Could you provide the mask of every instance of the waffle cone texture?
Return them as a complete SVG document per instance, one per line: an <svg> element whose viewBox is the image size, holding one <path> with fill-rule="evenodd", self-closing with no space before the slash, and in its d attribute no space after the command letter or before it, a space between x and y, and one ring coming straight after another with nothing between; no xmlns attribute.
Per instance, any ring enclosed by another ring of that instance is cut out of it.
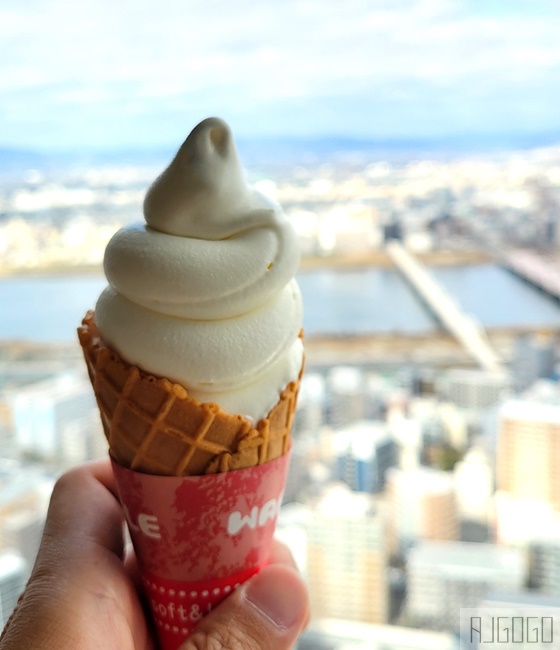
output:
<svg viewBox="0 0 560 650"><path fill-rule="evenodd" d="M184 387L165 378L153 376L134 366L127 363L101 340L92 311L88 311L78 332L90 379L94 390L111 456L120 465L140 472L165 476L183 476L219 473L259 465L275 459L286 453L290 446L290 436L303 368L297 380L290 382L280 394L279 400L266 417L255 424L240 415L226 413L215 403L203 403L189 395Z"/></svg>

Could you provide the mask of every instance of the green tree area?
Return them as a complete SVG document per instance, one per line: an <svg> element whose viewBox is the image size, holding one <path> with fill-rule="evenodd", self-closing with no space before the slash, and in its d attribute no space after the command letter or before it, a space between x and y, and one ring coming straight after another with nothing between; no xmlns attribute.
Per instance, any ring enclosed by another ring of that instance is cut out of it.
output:
<svg viewBox="0 0 560 650"><path fill-rule="evenodd" d="M456 448L448 444L432 444L426 451L426 456L424 460L432 467L446 471L452 471L456 463L462 459L463 453Z"/></svg>

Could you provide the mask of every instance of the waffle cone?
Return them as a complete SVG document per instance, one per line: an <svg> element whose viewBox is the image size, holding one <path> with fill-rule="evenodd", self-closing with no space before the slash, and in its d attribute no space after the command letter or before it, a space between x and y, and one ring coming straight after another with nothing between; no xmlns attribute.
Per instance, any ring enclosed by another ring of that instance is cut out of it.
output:
<svg viewBox="0 0 560 650"><path fill-rule="evenodd" d="M144 473L168 476L181 476L210 474L260 465L286 454L290 444L290 435L302 373L283 390L277 403L265 418L261 419L256 425L240 415L227 413L214 403L203 403L189 395L184 387L165 378L153 376L122 360L117 353L102 342L95 321L93 312L89 310L77 331L100 412L102 422L112 458L122 466Z"/></svg>

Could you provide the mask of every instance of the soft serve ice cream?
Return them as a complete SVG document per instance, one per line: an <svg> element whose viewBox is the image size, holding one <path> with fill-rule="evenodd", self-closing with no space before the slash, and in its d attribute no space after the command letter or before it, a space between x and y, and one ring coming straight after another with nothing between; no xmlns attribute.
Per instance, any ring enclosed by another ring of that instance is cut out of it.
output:
<svg viewBox="0 0 560 650"><path fill-rule="evenodd" d="M210 117L195 128L179 150L174 160L149 189L144 204L145 223L132 224L118 231L107 246L104 267L109 284L96 303L95 318L102 339L128 362L152 374L163 376L184 386L190 395L203 402L216 403L225 411L242 415L254 423L266 416L287 384L297 378L303 364L303 347L299 335L302 325L302 300L294 277L300 260L297 236L280 208L246 182L229 128L223 121Z"/></svg>
<svg viewBox="0 0 560 650"><path fill-rule="evenodd" d="M198 620L268 562L279 507L288 471L291 431L303 367L301 295L294 279L299 260L296 235L280 208L246 183L228 126L219 119L207 119L196 127L165 171L148 190L144 205L145 222L125 227L114 236L106 248L105 271L109 282L93 312L89 310L77 331L107 439L119 498L123 506L139 565L141 580L162 650L178 650Z"/></svg>

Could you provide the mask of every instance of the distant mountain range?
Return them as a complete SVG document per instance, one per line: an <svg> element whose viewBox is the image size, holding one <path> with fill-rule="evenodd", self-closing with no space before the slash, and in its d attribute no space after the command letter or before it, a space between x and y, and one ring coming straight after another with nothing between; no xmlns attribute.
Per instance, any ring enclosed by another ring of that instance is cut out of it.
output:
<svg viewBox="0 0 560 650"><path fill-rule="evenodd" d="M454 158L470 154L488 154L547 146L560 145L560 133L529 135L462 136L425 139L356 139L341 137L300 138L292 137L282 137L251 139L239 138L237 142L241 157L244 163L251 167L269 167L342 161L350 162L381 161L404 163L410 160L429 157L443 159ZM19 174L28 169L37 169L43 171L54 171L72 167L116 165L162 165L174 155L175 147L162 147L150 149L125 149L106 151L77 150L60 152L42 152L24 149L0 147L0 172L4 175L12 173Z"/></svg>

